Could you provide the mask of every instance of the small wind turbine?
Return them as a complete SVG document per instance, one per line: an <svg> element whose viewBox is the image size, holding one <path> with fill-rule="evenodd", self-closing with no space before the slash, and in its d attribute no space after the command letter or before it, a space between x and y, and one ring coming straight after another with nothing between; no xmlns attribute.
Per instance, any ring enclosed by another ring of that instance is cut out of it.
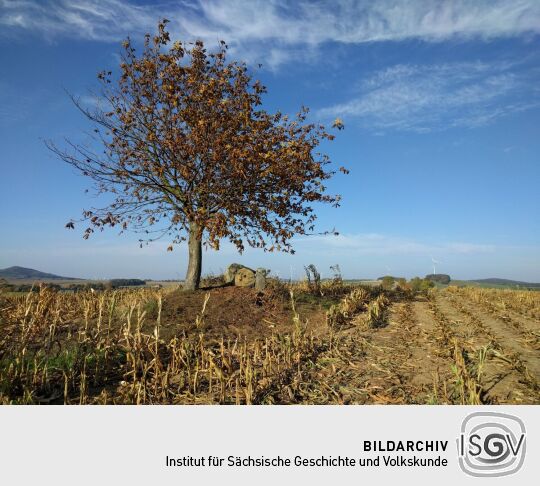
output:
<svg viewBox="0 0 540 486"><path fill-rule="evenodd" d="M440 263L441 263L441 262L434 259L432 255L431 258L433 266L433 273L435 276L436 272L436 265Z"/></svg>

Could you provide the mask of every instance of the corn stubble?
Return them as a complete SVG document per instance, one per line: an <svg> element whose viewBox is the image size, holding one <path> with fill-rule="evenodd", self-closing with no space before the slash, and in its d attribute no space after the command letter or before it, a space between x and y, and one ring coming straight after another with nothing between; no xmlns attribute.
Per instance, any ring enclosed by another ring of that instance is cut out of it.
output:
<svg viewBox="0 0 540 486"><path fill-rule="evenodd" d="M295 382L300 381L302 361L311 358L322 343L307 331L295 310L293 314L294 330L288 334L274 333L265 339L248 342L239 338L208 343L201 329L209 293L195 322L197 331L194 335L178 335L169 340L162 339L160 334L163 294L148 290L123 290L98 293L63 294L42 287L34 293L1 302L0 381L0 403L54 403L77 404L99 403L138 404L167 403L228 403L237 404L272 403L276 394L285 392L289 397L294 395ZM148 328L147 302L157 308L157 316L153 320L153 333L143 332L143 327Z"/></svg>
<svg viewBox="0 0 540 486"><path fill-rule="evenodd" d="M412 305L419 296L406 287L389 291L378 287L346 286L339 282L322 282L317 295L335 295L337 302L326 311L326 325L316 330L300 315L296 301L297 294L308 291L305 283L278 286L270 291L289 301L291 330L287 332L272 331L267 337L251 340L239 337L211 339L205 335L205 313L212 293L206 293L192 333L178 333L167 339L163 337L162 311L167 290L138 289L68 294L42 287L23 296L0 298L0 404L197 404L378 403L437 403L478 404L487 402L484 378L484 364L491 359L506 360L509 366L518 371L530 389L537 393L539 384L518 356L508 353L473 314L467 314L468 326L458 329L438 307L435 290L424 297L435 322L434 333L426 334L418 325ZM503 306L527 316L538 315L538 297L529 293L490 293L476 289L451 289L446 292L453 303L464 297L498 308ZM444 374L434 374L431 394L409 380L415 373L410 345L431 345L447 368ZM468 339L470 333L486 336L490 341L482 347L472 346ZM383 331L398 333L394 342L378 341L376 336ZM525 339L533 338L520 328Z"/></svg>

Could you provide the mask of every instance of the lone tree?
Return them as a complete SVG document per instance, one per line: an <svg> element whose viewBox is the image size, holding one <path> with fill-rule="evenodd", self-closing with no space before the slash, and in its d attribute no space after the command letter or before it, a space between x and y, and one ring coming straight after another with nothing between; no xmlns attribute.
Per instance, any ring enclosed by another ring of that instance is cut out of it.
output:
<svg viewBox="0 0 540 486"><path fill-rule="evenodd" d="M323 182L336 172L327 168L330 163L328 156L314 151L321 141L335 138L321 125L306 122L308 110L303 107L294 119L279 113L271 114L261 108L261 96L267 89L258 81L252 81L245 64L226 60L227 46L222 40L215 52L208 52L201 41L191 43L171 42L163 19L155 36L146 34L142 53L138 56L129 38L124 41L120 77L115 81L110 71L97 74L102 86L97 107L89 108L72 96L77 107L95 125L92 146L67 141L67 148L61 149L49 141L47 146L62 159L93 180L98 194L109 193L111 202L105 207L85 210L80 221L89 222L83 237L87 238L96 230L109 226L142 233L141 244L168 235L172 245L188 240L189 260L184 289L198 289L201 273L202 243L217 250L221 239L229 239L241 253L245 244L263 249L293 252L290 241L293 235L313 232L316 217L311 203L318 202L339 206L339 196L326 194ZM343 126L339 119L333 125L340 130ZM66 226L73 229L76 221L72 220Z"/></svg>

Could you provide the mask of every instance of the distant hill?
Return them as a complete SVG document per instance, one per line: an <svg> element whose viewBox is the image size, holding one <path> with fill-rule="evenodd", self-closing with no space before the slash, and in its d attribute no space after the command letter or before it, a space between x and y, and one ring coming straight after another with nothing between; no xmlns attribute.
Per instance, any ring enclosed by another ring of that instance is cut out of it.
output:
<svg viewBox="0 0 540 486"><path fill-rule="evenodd" d="M4 269L0 269L0 278L11 279L29 279L40 280L77 280L79 279L68 277L64 277L53 274L43 272L33 269L16 266L14 266Z"/></svg>
<svg viewBox="0 0 540 486"><path fill-rule="evenodd" d="M536 287L540 288L540 283L531 283L506 279L496 278L488 278L486 279L482 279L470 280L467 282L473 282L481 284L493 285L508 286L516 286L532 288L532 287Z"/></svg>

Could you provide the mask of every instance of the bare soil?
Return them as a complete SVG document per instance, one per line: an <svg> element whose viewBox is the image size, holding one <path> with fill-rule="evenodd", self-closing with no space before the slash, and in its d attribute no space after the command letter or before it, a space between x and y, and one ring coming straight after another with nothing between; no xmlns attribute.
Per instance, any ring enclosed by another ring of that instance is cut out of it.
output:
<svg viewBox="0 0 540 486"><path fill-rule="evenodd" d="M456 346L460 351L481 389L481 403L500 404L540 404L540 356L533 338L540 330L540 323L529 317L510 312L511 322L473 302L461 299L446 292L436 292L430 300L420 296L412 301L397 301L392 303L384 324L376 329L365 329L360 322L335 334L333 347L324 350L308 364L308 377L300 395L282 399L289 403L388 403L395 404L456 403L457 378L454 371ZM271 291L260 292L247 288L226 287L189 293L175 292L168 294L163 305L162 319L164 335L168 337L180 333L202 332L210 339L263 339L275 332L290 332L293 327L293 313L290 300ZM330 302L300 297L296 306L301 321L308 331L317 334L328 332L325 325L325 313ZM203 315L202 310L206 296L210 296ZM482 352L486 353L483 360L479 362ZM196 327L197 317L201 323Z"/></svg>
<svg viewBox="0 0 540 486"><path fill-rule="evenodd" d="M336 339L335 348L324 353L315 361L302 401L310 403L353 403L358 404L381 403L393 404L458 403L459 378L454 372L456 347L462 355L470 375L478 384L481 403L492 404L540 404L540 355L514 327L499 319L491 317L482 309L469 302L456 304L455 299L449 293L437 292L431 300L420 297L411 302L393 302L385 326L375 329L363 329L359 326L342 332ZM536 333L540 328L540 323L536 322Z"/></svg>
<svg viewBox="0 0 540 486"><path fill-rule="evenodd" d="M281 333L290 332L293 327L293 313L290 299L271 290L260 292L252 288L222 287L203 291L189 292L175 291L166 296L163 303L162 320L162 337L169 338L176 334L186 333L203 332L208 340L231 339L239 338L248 340L263 339L276 331ZM310 331L317 332L325 325L325 310L317 303L301 302L297 304L297 309ZM204 301L208 297L207 302L203 312ZM195 325L199 319L199 326Z"/></svg>

